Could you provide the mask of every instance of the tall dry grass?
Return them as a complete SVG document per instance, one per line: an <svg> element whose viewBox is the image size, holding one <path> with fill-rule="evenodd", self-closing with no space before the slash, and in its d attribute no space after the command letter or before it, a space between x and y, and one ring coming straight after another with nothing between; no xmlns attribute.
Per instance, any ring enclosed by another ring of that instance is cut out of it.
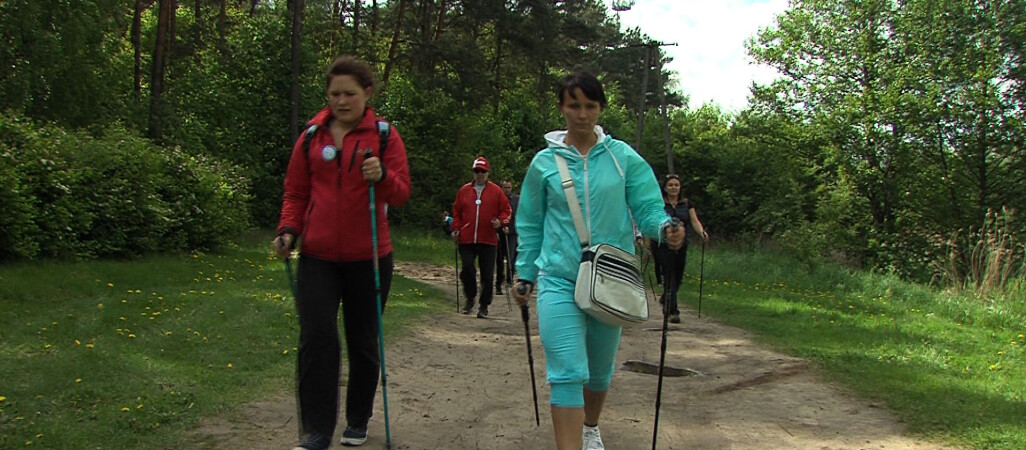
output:
<svg viewBox="0 0 1026 450"><path fill-rule="evenodd" d="M1015 235L1015 215L1005 208L1000 211L989 210L981 226L957 232L945 242L945 252L948 256L946 260L936 264L938 273L955 293L963 295L970 294L982 299L1024 292L1026 280L1026 246Z"/></svg>

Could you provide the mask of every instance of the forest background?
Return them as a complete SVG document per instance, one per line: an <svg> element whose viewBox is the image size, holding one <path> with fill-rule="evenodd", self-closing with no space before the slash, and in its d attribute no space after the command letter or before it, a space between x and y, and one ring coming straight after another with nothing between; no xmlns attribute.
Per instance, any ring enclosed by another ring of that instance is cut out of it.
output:
<svg viewBox="0 0 1026 450"><path fill-rule="evenodd" d="M129 257L147 253L218 247L246 228L275 226L289 151L308 117L324 105L324 68L337 54L353 53L374 65L379 84L371 105L398 128L407 146L414 190L410 203L389 213L395 226L435 227L459 186L469 180L469 162L483 154L492 162L492 179L521 179L545 132L562 127L553 92L557 79L577 66L601 75L611 100L600 121L607 132L634 145L660 176L679 172L686 194L700 206L700 215L717 240L745 247L778 246L812 264L824 258L988 297L1016 295L1022 302L1026 198L1026 67L1026 5L1025 1L909 0L796 0L748 41L750 56L781 74L771 85L752 84L748 108L728 115L712 104L690 109L660 46L639 29L624 30L603 1L587 0L3 0L0 4L0 225L0 260Z"/></svg>

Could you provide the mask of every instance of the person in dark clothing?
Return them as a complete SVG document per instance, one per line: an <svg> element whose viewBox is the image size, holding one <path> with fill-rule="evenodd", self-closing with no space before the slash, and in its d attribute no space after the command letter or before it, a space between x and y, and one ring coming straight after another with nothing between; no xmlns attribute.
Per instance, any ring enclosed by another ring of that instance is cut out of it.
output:
<svg viewBox="0 0 1026 450"><path fill-rule="evenodd" d="M448 211L443 212L442 229L446 236L450 236L452 232L452 225L453 219Z"/></svg>
<svg viewBox="0 0 1026 450"><path fill-rule="evenodd" d="M687 253L687 240L685 239L683 248L674 252L664 243L660 245L650 240L651 251L655 258L655 273L659 284L663 286L663 292L660 298L660 303L669 302L665 307L671 323L680 323L678 303L678 291L685 268ZM675 174L668 174L664 182L662 191L665 203L664 208L667 214L683 223L690 223L692 227L705 242L709 237L697 215L694 203L682 196L680 178ZM663 276L664 266L670 262L672 257L675 283L675 289L670 292L666 290L666 281Z"/></svg>
<svg viewBox="0 0 1026 450"><path fill-rule="evenodd" d="M506 263L509 262L509 270L512 274L513 269L513 265L516 260L517 237L515 224L512 220L508 226L503 227L499 236L496 265L496 295L503 295L503 284L514 282L515 278L512 275L507 281ZM510 204L513 218L515 216L519 200L519 196L513 192L512 182L509 180L503 180L500 185Z"/></svg>
<svg viewBox="0 0 1026 450"><path fill-rule="evenodd" d="M396 129L390 128L384 144L377 129L380 118L366 105L374 90L374 79L369 66L352 56L341 56L332 63L325 76L328 105L309 121L310 128L295 142L284 181L283 205L273 249L280 257L287 258L300 238L296 300L300 333L296 372L301 431L306 439L294 449L316 450L329 449L339 415L340 343L337 321L341 305L349 370L344 411L347 425L341 436L341 445L354 446L365 443L380 371L376 290L374 272L369 185L374 185L381 302L384 308L394 270L386 206L402 206L412 193L405 147Z"/></svg>
<svg viewBox="0 0 1026 450"><path fill-rule="evenodd" d="M480 306L477 317L486 319L493 296L492 290L498 241L498 229L509 226L512 214L508 199L499 186L488 181L489 163L484 157L478 157L472 164L474 179L459 189L453 207L452 237L459 243L459 253L463 265L460 275L467 303L461 312L466 315L472 313L478 291L474 262L477 258L480 271Z"/></svg>

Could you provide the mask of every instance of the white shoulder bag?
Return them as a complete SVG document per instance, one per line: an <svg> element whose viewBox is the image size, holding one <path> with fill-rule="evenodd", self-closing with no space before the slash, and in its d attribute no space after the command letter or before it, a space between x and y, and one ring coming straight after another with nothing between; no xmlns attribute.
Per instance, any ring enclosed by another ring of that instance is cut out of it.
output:
<svg viewBox="0 0 1026 450"><path fill-rule="evenodd" d="M588 314L605 323L616 326L628 326L645 322L649 316L647 298L637 256L633 253L625 251L609 244L590 245L590 232L585 224L577 197L574 183L570 175L566 160L556 153L556 160L569 207L582 249L582 257L575 289L575 301L578 307Z"/></svg>

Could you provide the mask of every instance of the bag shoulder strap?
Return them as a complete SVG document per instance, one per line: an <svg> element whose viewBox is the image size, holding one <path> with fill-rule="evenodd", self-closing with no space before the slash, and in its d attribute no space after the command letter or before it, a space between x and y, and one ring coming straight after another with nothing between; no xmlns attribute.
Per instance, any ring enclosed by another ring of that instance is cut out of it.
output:
<svg viewBox="0 0 1026 450"><path fill-rule="evenodd" d="M590 233L585 225L582 213L577 196L574 182L570 175L567 163L564 157L555 152L554 154L561 179L561 185L564 191L579 239L580 244L582 248L588 248L590 241Z"/></svg>

